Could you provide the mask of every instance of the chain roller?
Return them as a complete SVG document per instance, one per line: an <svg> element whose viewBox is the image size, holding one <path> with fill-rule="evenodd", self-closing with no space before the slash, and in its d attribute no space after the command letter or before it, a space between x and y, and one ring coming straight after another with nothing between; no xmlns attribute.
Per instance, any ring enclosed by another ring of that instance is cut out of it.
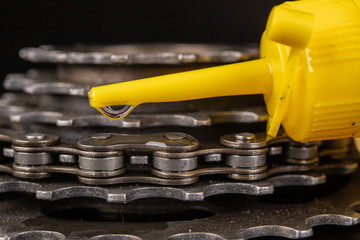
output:
<svg viewBox="0 0 360 240"><path fill-rule="evenodd" d="M325 155L317 152L320 142L306 143L297 143L292 141L284 135L276 138L267 139L264 133L240 133L221 136L218 142L214 141L210 143L202 144L194 137L184 133L174 132L146 134L139 135L131 134L104 133L87 136L80 139L76 142L62 142L58 136L38 133L34 134L25 134L9 129L1 129L0 140L3 144L3 154L6 158L0 164L0 172L9 173L17 177L34 179L47 178L56 173L76 175L81 183L103 185L125 183L150 183L162 185L186 185L198 181L199 177L206 175L223 175L236 180L258 180L277 174L315 170L318 165L319 155ZM331 148L335 154L346 145L337 143L338 149ZM326 154L331 155L330 149L325 149Z"/></svg>

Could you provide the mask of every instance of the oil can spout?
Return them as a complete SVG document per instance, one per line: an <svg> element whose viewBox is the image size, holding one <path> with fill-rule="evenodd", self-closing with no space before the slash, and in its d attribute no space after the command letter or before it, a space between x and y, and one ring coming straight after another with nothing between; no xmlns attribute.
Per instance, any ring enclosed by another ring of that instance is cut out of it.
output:
<svg viewBox="0 0 360 240"><path fill-rule="evenodd" d="M271 90L271 66L267 59L260 59L251 61L210 68L143 79L128 82L96 87L92 88L88 94L91 107L96 108L108 117L115 119L119 119L127 115L136 106L143 103L166 102L182 101L196 99L225 96L252 94L269 94ZM127 106L116 110L112 106L123 105Z"/></svg>
<svg viewBox="0 0 360 240"><path fill-rule="evenodd" d="M124 116L139 104L149 102L170 102L221 96L226 96L252 94L264 94L268 115L267 135L276 136L281 123L287 133L293 140L301 142L351 137L360 137L360 74L360 44L358 40L360 31L360 0L319 0L315 1L301 0L286 2L273 8L269 16L265 31L261 39L260 52L261 59L247 62L145 79L93 88L89 94L90 104L108 116L115 118ZM128 105L117 112L109 106L115 105Z"/></svg>

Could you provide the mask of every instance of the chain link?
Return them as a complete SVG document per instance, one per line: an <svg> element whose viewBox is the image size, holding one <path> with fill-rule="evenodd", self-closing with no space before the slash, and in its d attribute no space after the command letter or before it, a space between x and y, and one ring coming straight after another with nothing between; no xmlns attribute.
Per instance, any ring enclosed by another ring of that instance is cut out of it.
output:
<svg viewBox="0 0 360 240"><path fill-rule="evenodd" d="M51 177L55 173L76 175L80 182L87 184L106 185L124 183L149 183L163 185L187 185L196 182L203 175L224 175L232 179L250 181L262 179L274 175L294 172L315 171L318 167L318 156L337 154L342 151L346 152L347 144L331 145L331 150L327 149L318 152L319 142L305 143L295 143L285 136L270 139L266 139L265 134L242 133L223 135L220 140L200 144L196 138L184 133L173 132L137 135L133 134L101 133L84 137L75 142L62 142L58 136L38 133L34 134L21 134L20 132L8 129L1 129L0 139L5 159L0 165L0 172L8 173L20 178L38 179Z"/></svg>

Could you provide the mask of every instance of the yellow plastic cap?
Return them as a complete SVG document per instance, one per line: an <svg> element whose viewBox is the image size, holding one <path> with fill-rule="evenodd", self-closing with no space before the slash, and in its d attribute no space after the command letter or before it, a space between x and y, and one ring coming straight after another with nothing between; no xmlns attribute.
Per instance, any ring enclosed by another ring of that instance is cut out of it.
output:
<svg viewBox="0 0 360 240"><path fill-rule="evenodd" d="M264 94L269 117L268 122L268 135L275 137L281 124L292 139L301 142L360 136L360 0L303 0L288 2L274 8L270 14L266 28L261 41L260 51L262 59L241 63L157 77L93 88L89 93L90 104L109 117L116 118L124 116L136 105L147 102L168 102L220 96L226 96L248 94ZM105 107L111 105L131 105L124 110L124 114L110 116Z"/></svg>
<svg viewBox="0 0 360 240"><path fill-rule="evenodd" d="M280 120L290 138L302 142L360 136L360 71L360 12L358 0L315 0L313 1L301 1L287 2L280 6L274 8L270 16L261 44L261 57L268 59L272 62L273 70L273 89L270 96L266 97L269 116L268 127L268 134L275 136ZM294 23L291 33L281 33L289 31L288 23L296 22L296 19L302 19L300 23ZM298 32L305 37L297 41L290 37ZM286 20L273 20L287 16ZM313 16L313 24L309 15Z"/></svg>
<svg viewBox="0 0 360 240"><path fill-rule="evenodd" d="M301 48L305 48L309 41L313 31L314 25L314 15L310 13L305 12L292 9L282 5L273 8L269 16L266 28L267 38L272 41L291 46Z"/></svg>

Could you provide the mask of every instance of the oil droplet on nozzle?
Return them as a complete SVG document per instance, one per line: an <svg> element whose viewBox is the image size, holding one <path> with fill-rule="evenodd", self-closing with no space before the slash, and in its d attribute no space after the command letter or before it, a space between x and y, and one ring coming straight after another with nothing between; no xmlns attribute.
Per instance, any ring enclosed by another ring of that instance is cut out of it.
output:
<svg viewBox="0 0 360 240"><path fill-rule="evenodd" d="M96 109L98 110L104 115L109 118L114 120L121 119L127 116L135 107L134 105L120 105L116 106L109 106L98 108Z"/></svg>

